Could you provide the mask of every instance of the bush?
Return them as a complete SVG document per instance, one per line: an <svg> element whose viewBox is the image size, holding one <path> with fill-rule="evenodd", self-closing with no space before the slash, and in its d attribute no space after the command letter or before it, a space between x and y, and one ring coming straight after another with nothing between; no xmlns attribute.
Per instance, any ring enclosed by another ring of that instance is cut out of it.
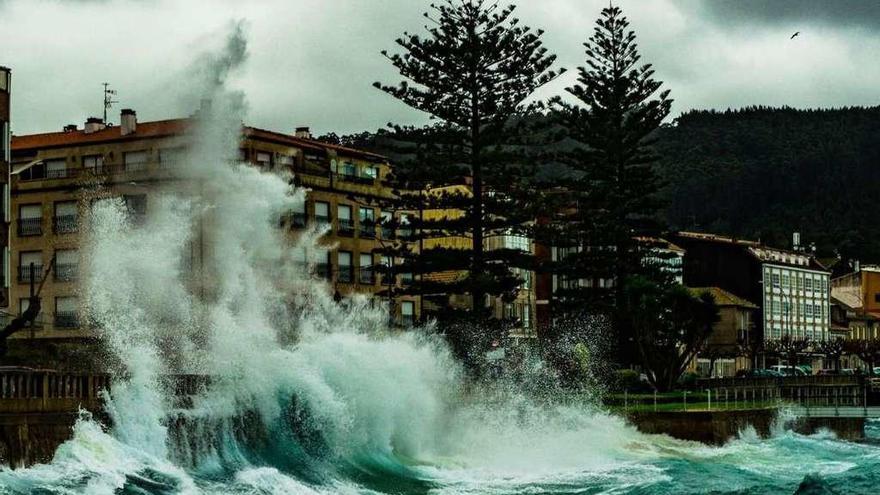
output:
<svg viewBox="0 0 880 495"><path fill-rule="evenodd" d="M685 372L678 380L678 384L681 388L688 389L692 389L696 386L696 382L699 377L698 373L690 372Z"/></svg>
<svg viewBox="0 0 880 495"><path fill-rule="evenodd" d="M630 392L639 392L645 390L645 384L640 379L640 374L636 370L628 369L623 369L614 371L614 382L613 387L614 391L619 392L627 391Z"/></svg>

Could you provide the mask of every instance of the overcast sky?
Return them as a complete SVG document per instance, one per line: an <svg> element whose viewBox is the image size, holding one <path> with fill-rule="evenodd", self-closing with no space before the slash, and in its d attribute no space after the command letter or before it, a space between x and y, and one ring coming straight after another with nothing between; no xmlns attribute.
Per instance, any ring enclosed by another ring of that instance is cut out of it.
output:
<svg viewBox="0 0 880 495"><path fill-rule="evenodd" d="M249 105L248 124L280 131L292 131L296 126L309 125L315 133L374 130L387 122L422 123L425 118L370 86L373 81L393 82L399 79L379 51L396 49L393 40L404 31L421 31L426 0L0 0L0 64L13 68L13 129L18 134L60 130L64 123L81 124L89 115L101 115L102 81L109 81L120 99L109 120L117 122L120 108L135 108L141 121L187 116L195 104L187 95L186 71L198 56L222 44L234 22L242 20L245 27L249 56L229 84L245 92ZM644 61L653 63L657 74L675 98L674 114L693 108L727 108L754 104L817 107L880 104L880 2L873 0L617 0L636 30ZM558 65L572 69L583 64L582 45L607 0L519 0L517 14L528 26L545 29L545 45L559 56ZM542 96L562 93L574 76L574 71L542 90ZM802 33L793 40L788 39L796 30Z"/></svg>

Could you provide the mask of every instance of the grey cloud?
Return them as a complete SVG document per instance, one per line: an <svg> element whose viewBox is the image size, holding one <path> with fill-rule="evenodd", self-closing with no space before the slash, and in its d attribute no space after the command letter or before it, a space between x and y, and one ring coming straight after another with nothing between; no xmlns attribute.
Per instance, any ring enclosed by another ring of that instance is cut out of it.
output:
<svg viewBox="0 0 880 495"><path fill-rule="evenodd" d="M880 27L880 2L872 0L731 0L702 0L701 7L708 17L720 24L737 24L748 23L781 24L812 23L843 27L865 27L876 28Z"/></svg>

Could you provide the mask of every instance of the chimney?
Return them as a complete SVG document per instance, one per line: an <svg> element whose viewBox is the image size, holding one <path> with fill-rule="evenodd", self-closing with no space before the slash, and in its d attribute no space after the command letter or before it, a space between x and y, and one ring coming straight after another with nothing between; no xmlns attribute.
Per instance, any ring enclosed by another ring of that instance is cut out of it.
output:
<svg viewBox="0 0 880 495"><path fill-rule="evenodd" d="M800 233L795 231L792 235L792 250L795 251L800 251L800 244L801 240Z"/></svg>
<svg viewBox="0 0 880 495"><path fill-rule="evenodd" d="M106 127L102 119L95 117L89 117L86 121L84 127L84 133L88 134L102 130Z"/></svg>
<svg viewBox="0 0 880 495"><path fill-rule="evenodd" d="M307 139L311 139L312 137L310 132L310 128L308 126L304 126L302 127L296 127L295 133L295 137L300 138Z"/></svg>
<svg viewBox="0 0 880 495"><path fill-rule="evenodd" d="M75 132L78 130L76 124L68 124L63 127L63 132L68 133Z"/></svg>
<svg viewBox="0 0 880 495"><path fill-rule="evenodd" d="M120 119L121 135L124 136L131 134L135 132L137 127L137 121L136 112L131 109L122 109Z"/></svg>

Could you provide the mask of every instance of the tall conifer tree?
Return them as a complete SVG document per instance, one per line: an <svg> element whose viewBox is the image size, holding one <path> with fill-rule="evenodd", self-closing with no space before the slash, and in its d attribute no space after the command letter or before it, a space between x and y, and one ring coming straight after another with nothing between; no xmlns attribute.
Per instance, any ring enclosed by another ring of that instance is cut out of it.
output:
<svg viewBox="0 0 880 495"><path fill-rule="evenodd" d="M584 309L609 315L622 345L631 345L631 337L617 311L624 307L622 290L628 278L643 270L645 249L652 248L635 239L658 236L662 226L658 221L658 181L654 171L656 157L651 148L654 133L669 112L672 101L666 91L658 92L662 83L653 78L654 72L650 64L641 65L635 36L621 10L614 6L603 9L592 35L585 44L587 66L579 68L577 84L566 89L578 102L570 105L556 99L564 126L573 140L581 145L566 155L567 164L576 172L564 185L565 208L558 218L555 245L563 248L554 269L563 282L558 292L560 309Z"/></svg>
<svg viewBox="0 0 880 495"><path fill-rule="evenodd" d="M375 82L374 86L430 116L436 124L422 128L392 127L397 137L410 145L396 164L395 180L401 191L399 208L414 211L450 212L410 219L409 229L414 230L419 252L397 253L407 261L398 271L412 271L416 276L409 291L422 294L469 294L475 311L482 312L485 296L511 294L520 282L508 268L526 263L522 253L511 250L486 250L486 239L494 234L510 233L529 220L516 205L526 194L525 174L531 167L516 138L518 125L531 106L523 103L535 90L555 78L559 73L550 69L555 59L541 44L542 30L533 31L513 17L514 7L481 0L446 0L424 15L430 22L425 36L406 33L396 41L403 53L390 55L383 52L404 78L396 87ZM465 273L465 277L430 276L445 273ZM436 240L467 239L465 243L436 242Z"/></svg>

